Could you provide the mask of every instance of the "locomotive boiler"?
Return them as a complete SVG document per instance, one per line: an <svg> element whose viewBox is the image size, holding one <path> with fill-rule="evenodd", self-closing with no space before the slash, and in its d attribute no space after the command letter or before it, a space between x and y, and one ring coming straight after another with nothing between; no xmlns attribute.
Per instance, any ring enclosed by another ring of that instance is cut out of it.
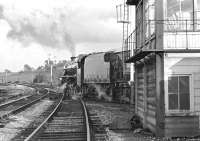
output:
<svg viewBox="0 0 200 141"><path fill-rule="evenodd" d="M77 62L76 57L71 57L71 61L67 62L64 67L64 72L62 77L61 78L61 83L64 88L64 93L68 96L74 94L76 89L77 83Z"/></svg>

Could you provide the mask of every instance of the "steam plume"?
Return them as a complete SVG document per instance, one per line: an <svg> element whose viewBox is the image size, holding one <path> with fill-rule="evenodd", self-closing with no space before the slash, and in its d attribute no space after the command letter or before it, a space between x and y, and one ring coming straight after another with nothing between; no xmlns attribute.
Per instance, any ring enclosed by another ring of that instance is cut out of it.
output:
<svg viewBox="0 0 200 141"><path fill-rule="evenodd" d="M100 85L96 84L92 84L92 86L94 86L98 94L98 98L100 99L103 98L109 101L113 100L112 99L111 97L107 95L105 91L102 89Z"/></svg>
<svg viewBox="0 0 200 141"><path fill-rule="evenodd" d="M11 28L12 29L8 32L7 37L13 40L17 40L22 43L24 47L25 47L34 42L35 42L45 47L61 49L68 49L71 53L73 56L75 53L75 46L69 33L64 23L62 23L62 17L63 19L62 13L56 13L55 15L51 15L45 14L40 11L29 12L28 14L22 13L14 13L18 10L16 9L6 9L2 6L0 6L0 19L7 21Z"/></svg>

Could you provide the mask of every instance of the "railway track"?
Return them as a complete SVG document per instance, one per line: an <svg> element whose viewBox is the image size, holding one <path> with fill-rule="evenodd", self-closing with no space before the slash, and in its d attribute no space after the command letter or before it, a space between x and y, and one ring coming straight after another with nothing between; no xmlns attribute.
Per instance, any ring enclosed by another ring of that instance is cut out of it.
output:
<svg viewBox="0 0 200 141"><path fill-rule="evenodd" d="M1 104L7 103L7 101L12 101L18 99L18 98L23 96L23 94L19 94L17 95L11 95L9 96L5 95L7 96L2 95L4 96L0 95L2 96L0 101L0 105Z"/></svg>
<svg viewBox="0 0 200 141"><path fill-rule="evenodd" d="M23 110L39 101L44 98L48 96L48 94L40 93L41 94L37 94L23 97L16 100L5 103L0 105L0 119L3 119L7 117L12 114L16 114Z"/></svg>
<svg viewBox="0 0 200 141"><path fill-rule="evenodd" d="M15 91L19 90L17 91L21 90L22 92L16 95L11 95L7 94L10 92L5 89L0 89L1 96L0 99L0 108L3 105L7 105L9 103L16 101L20 99L24 96L24 97L27 96L31 96L26 94L25 96L25 91L21 89L12 89L14 90L12 91L16 90ZM12 83L7 84L2 86L8 86L12 84L13 85L20 85L28 87L33 88L37 91L41 93L43 93L48 92L44 89L47 87L37 85L35 84L24 83L20 84Z"/></svg>
<svg viewBox="0 0 200 141"><path fill-rule="evenodd" d="M45 121L45 120L52 112L58 105L62 100L63 99L63 95L59 95L57 99L56 100L55 99L53 103L50 107L49 106L47 110L44 110L46 111L42 113L35 119L33 120L35 121L30 122L32 123L28 125L30 126L28 126L21 132L16 136L15 137L15 141L23 141L32 133L33 133L36 128L38 128L43 121Z"/></svg>
<svg viewBox="0 0 200 141"><path fill-rule="evenodd" d="M5 102L16 100L24 95L25 95L25 91L21 89L16 89L18 88L14 89L15 88L11 89L11 91L5 88L0 88L0 96L1 94L0 100L0 104L7 103ZM13 96L13 91L16 91L20 94L14 94ZM7 86L9 86L8 84Z"/></svg>
<svg viewBox="0 0 200 141"><path fill-rule="evenodd" d="M25 140L26 141L36 141L34 140L45 141L91 141L91 131L88 117L88 113L86 108L84 102L80 100L69 100L63 99L63 100L59 102L59 103L54 110L43 123L38 126L38 128L33 131Z"/></svg>

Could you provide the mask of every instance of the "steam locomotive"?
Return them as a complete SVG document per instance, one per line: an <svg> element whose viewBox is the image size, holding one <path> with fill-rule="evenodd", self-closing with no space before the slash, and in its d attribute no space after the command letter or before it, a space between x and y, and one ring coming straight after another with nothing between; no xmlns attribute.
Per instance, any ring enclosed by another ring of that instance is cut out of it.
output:
<svg viewBox="0 0 200 141"><path fill-rule="evenodd" d="M124 80L123 73L123 63L121 57L121 52L97 52L99 53L95 53L80 55L76 57L71 58L71 63L68 63L64 68L64 74L62 77L62 84L66 83L66 87L65 92L68 94L76 94L78 93L83 95L83 97L93 99L103 99L109 101L119 101L122 96L129 97L130 92L130 88L128 84L128 80Z"/></svg>

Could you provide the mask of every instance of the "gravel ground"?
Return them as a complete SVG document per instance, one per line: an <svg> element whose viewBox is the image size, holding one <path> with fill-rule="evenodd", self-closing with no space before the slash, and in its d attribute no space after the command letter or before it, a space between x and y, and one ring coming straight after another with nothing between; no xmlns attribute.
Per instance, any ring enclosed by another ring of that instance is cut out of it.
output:
<svg viewBox="0 0 200 141"><path fill-rule="evenodd" d="M133 131L127 130L116 131L110 130L108 128L107 133L108 137L108 141L145 141L147 140L143 137L141 137L134 135Z"/></svg>
<svg viewBox="0 0 200 141"><path fill-rule="evenodd" d="M131 140L138 141L143 141L144 139L145 138L136 137L131 129L130 120L132 117L134 113L134 107L129 105L130 104L122 104L112 103L100 102L96 102L88 101L87 104L86 104L89 109L90 113L94 113L101 117L101 122L105 125L107 125L107 130L106 128L108 138L106 139L109 141L133 141Z"/></svg>
<svg viewBox="0 0 200 141"><path fill-rule="evenodd" d="M101 122L105 125L109 126L110 129L131 129L130 122L130 118L131 120L133 113L134 115L134 110L133 106L131 107L127 104L107 103L95 102L89 102L89 100L86 104L89 109L90 113L95 113L99 116L101 117Z"/></svg>
<svg viewBox="0 0 200 141"><path fill-rule="evenodd" d="M2 128L0 128L0 141L7 141L11 140L19 133L38 117L46 110L47 110L48 107L53 104L53 101L48 101L50 100L46 99L32 106L26 110L14 116L10 116L9 119L5 119L5 120L1 122L4 122L5 124L6 125Z"/></svg>

